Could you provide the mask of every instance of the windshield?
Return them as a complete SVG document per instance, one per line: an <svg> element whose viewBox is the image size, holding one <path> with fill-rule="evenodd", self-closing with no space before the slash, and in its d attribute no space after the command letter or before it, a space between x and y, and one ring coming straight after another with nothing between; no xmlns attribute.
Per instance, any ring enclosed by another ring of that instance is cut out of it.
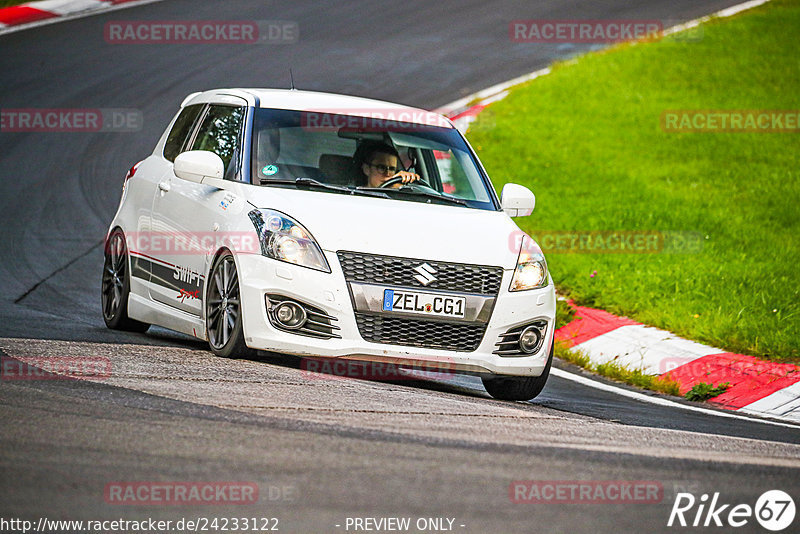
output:
<svg viewBox="0 0 800 534"><path fill-rule="evenodd" d="M490 184L459 132L451 128L328 113L267 109L255 109L252 139L252 175L255 184L282 187L313 187L318 191L326 191L337 194L358 194L380 190L380 197L404 201L424 202L490 210L498 210ZM370 166L383 174L385 183L378 183L369 178ZM390 148L396 156L375 156L376 147ZM389 179L402 171L413 177L404 184L401 178Z"/></svg>

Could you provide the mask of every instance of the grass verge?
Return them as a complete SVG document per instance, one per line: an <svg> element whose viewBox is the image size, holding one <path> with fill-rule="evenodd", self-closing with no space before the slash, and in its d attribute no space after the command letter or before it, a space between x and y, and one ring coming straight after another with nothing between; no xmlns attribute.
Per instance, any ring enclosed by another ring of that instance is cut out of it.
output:
<svg viewBox="0 0 800 534"><path fill-rule="evenodd" d="M725 392L730 387L730 383L724 382L715 387L712 383L702 383L696 384L685 394L685 398L691 401L705 401L715 397Z"/></svg>
<svg viewBox="0 0 800 534"><path fill-rule="evenodd" d="M506 98L487 107L468 135L499 190L506 181L528 185L538 195L535 216L518 221L543 246L560 292L582 305L598 307L723 349L777 361L800 362L800 222L800 153L797 133L669 133L660 126L661 116L667 110L800 110L800 64L794 36L800 33L800 1L777 0L734 17L707 22L697 41L666 38L658 42L622 45L553 67L552 73L514 89ZM659 232L685 239L692 247L680 246L654 253L557 253L552 236L584 235L599 231Z"/></svg>
<svg viewBox="0 0 800 534"><path fill-rule="evenodd" d="M679 383L668 378L644 374L638 370L628 368L612 362L601 364L592 363L589 356L579 350L569 348L568 343L561 341L557 341L554 348L555 357L610 379L645 389L662 393L669 395L680 396L680 387Z"/></svg>
<svg viewBox="0 0 800 534"><path fill-rule="evenodd" d="M0 8L2 8L21 4L26 3L31 0L0 0Z"/></svg>

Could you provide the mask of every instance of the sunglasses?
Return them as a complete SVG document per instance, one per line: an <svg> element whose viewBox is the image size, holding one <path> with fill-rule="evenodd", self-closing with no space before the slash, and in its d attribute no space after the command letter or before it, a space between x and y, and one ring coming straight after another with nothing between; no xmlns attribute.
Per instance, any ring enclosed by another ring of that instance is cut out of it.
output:
<svg viewBox="0 0 800 534"><path fill-rule="evenodd" d="M380 173L384 174L388 173L393 174L397 171L397 167L393 166L388 166L381 164L375 164L369 163L368 166L373 167Z"/></svg>

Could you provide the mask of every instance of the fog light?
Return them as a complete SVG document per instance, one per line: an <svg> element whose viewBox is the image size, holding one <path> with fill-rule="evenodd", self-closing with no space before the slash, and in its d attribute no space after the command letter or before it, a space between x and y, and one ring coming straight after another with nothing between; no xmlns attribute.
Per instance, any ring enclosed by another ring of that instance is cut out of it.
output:
<svg viewBox="0 0 800 534"><path fill-rule="evenodd" d="M290 329L296 329L302 327L305 323L307 318L305 310L299 305L296 303L287 301L281 303L274 308L274 316L276 320L282 327Z"/></svg>
<svg viewBox="0 0 800 534"><path fill-rule="evenodd" d="M522 351L526 353L533 353L539 345L541 340L541 333L537 327L532 325L524 329L519 338L519 346Z"/></svg>

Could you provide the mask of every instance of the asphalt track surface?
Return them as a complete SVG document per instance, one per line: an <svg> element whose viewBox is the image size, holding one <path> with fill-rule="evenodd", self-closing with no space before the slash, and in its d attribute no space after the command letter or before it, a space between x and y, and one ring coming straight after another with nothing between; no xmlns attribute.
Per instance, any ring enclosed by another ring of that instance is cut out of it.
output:
<svg viewBox="0 0 800 534"><path fill-rule="evenodd" d="M534 70L587 48L510 43L507 22L516 19L633 19L688 20L737 3L732 1L477 2L200 2L166 1L0 36L0 103L3 108L134 108L143 112L143 130L136 133L0 133L0 349L4 358L28 356L101 356L113 361L112 377L94 381L0 381L0 518L83 519L213 517L278 517L281 532L345 532L346 517L449 517L456 532L655 532L676 530L666 526L676 493L720 493L721 502L753 504L764 490L780 489L800 498L800 430L751 420L733 420L642 403L552 376L542 395L530 404L492 401L472 377L384 382L336 379L302 372L295 360L265 354L253 360L220 360L191 339L156 328L143 335L112 332L104 328L99 307L102 238L116 207L125 170L147 155L183 97L196 90L228 86L287 87L289 66L299 88L362 95L432 109L475 91ZM301 39L294 45L108 45L102 38L107 20L176 19L296 20ZM104 485L116 481L251 481L260 487L258 505L119 507L103 500ZM663 501L655 504L513 504L507 493L512 480L650 480L663 485ZM752 518L740 532L765 532Z"/></svg>

